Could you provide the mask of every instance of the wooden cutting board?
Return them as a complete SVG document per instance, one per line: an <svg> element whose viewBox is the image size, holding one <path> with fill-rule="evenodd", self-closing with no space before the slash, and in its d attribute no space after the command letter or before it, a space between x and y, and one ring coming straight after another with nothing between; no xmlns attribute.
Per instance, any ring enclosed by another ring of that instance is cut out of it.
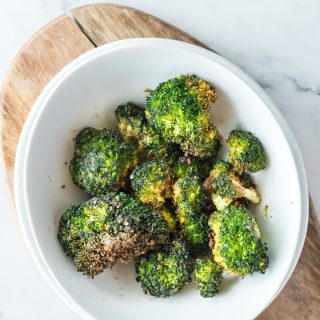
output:
<svg viewBox="0 0 320 320"><path fill-rule="evenodd" d="M58 18L42 29L30 39L20 51L13 62L9 70L3 86L1 99L2 107L2 117L1 130L3 157L11 195L13 188L13 171L16 148L22 127L33 104L45 86L64 66L83 53L93 48L116 40L141 37L150 37L169 38L189 42L206 48L206 46L185 33L155 17L132 8L110 4L96 4L77 8L71 11L69 15L64 15ZM292 277L284 289L276 299L257 319L263 320L296 319L308 319L313 320L320 319L320 231L311 208L308 233L304 249L297 267Z"/></svg>

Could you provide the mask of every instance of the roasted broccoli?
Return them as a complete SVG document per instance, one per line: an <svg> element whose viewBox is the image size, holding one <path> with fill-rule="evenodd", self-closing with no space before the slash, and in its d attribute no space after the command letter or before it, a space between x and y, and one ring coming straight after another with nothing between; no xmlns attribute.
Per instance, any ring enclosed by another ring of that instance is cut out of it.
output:
<svg viewBox="0 0 320 320"><path fill-rule="evenodd" d="M207 190L212 193L212 200L216 207L219 212L225 207L232 203L235 200L239 198L245 198L249 200L254 203L260 203L260 197L256 190L251 186L251 182L249 178L246 174L240 174L235 172L231 164L222 160L218 160L215 164L213 168L210 173L210 176L206 180L204 185Z"/></svg>
<svg viewBox="0 0 320 320"><path fill-rule="evenodd" d="M183 222L186 214L191 213L200 213L204 205L205 199L205 192L201 182L197 175L187 173L184 177L179 178L176 182L173 187L173 198L174 202L178 209L179 219Z"/></svg>
<svg viewBox="0 0 320 320"><path fill-rule="evenodd" d="M172 169L174 178L177 179L181 178L188 174L191 174L198 175L199 172L198 167L198 162L197 164L198 159L193 158L181 157L173 165Z"/></svg>
<svg viewBox="0 0 320 320"><path fill-rule="evenodd" d="M77 270L92 278L119 261L124 262L135 260L135 270L144 292L155 297L168 297L175 294L190 282L193 270L198 291L202 297L214 297L221 289L223 271L242 277L258 272L264 273L268 266L267 245L262 242L259 229L248 207L250 202L259 203L261 199L248 173L266 168L266 158L262 144L252 133L241 130L232 130L227 141L229 145L229 161L215 160L220 147L220 136L217 128L210 120L210 104L217 100L216 90L207 82L194 75L181 75L161 83L153 90L148 90L145 109L131 102L118 106L115 111L119 132L103 129L86 128L80 131L75 140L75 149L69 168L74 183L95 198L67 209L61 217L58 232L58 239L64 252L72 258Z"/></svg>
<svg viewBox="0 0 320 320"><path fill-rule="evenodd" d="M188 174L193 174L199 176L200 179L203 179L208 176L214 162L212 158L206 159L201 159L190 157L180 157L173 165L172 169L174 178L176 179L181 178Z"/></svg>
<svg viewBox="0 0 320 320"><path fill-rule="evenodd" d="M143 290L146 293L156 297L168 297L173 295L179 291L191 281L192 263L187 246L182 240L175 240L161 251L152 251L136 259L136 265L137 281L140 281Z"/></svg>
<svg viewBox="0 0 320 320"><path fill-rule="evenodd" d="M152 160L144 162L134 169L130 177L132 189L134 190L140 201L144 203L148 203L156 207L160 207L164 204L165 198L170 198L172 193L171 186L171 171L168 165L164 161L158 160Z"/></svg>
<svg viewBox="0 0 320 320"><path fill-rule="evenodd" d="M158 208L159 213L163 216L167 223L169 227L170 232L172 233L175 231L176 231L178 221L174 211L172 207L166 204L160 208Z"/></svg>
<svg viewBox="0 0 320 320"><path fill-rule="evenodd" d="M156 210L151 207L144 204L135 198L124 193L108 192L105 195L94 198L79 205L71 207L65 212L60 221L58 237L62 247L67 254L74 257L74 261L78 270L92 277L101 272L107 267L111 267L119 258L122 261L130 261L135 257L145 253L149 250L168 242L169 238L169 228L167 223L161 214Z"/></svg>
<svg viewBox="0 0 320 320"><path fill-rule="evenodd" d="M149 124L146 119L144 109L129 101L127 104L118 106L115 112L119 130L123 138L126 143L132 143L136 144L138 152L142 158L169 158L174 151L175 147L158 134Z"/></svg>
<svg viewBox="0 0 320 320"><path fill-rule="evenodd" d="M169 141L180 144L183 150L189 155L194 155L200 158L215 156L219 145L218 138L218 131L214 126L210 126L209 107L209 103L216 101L216 92L207 82L195 76L185 75L171 79L158 85L156 89L151 92L147 98L145 114L152 127L162 136Z"/></svg>
<svg viewBox="0 0 320 320"><path fill-rule="evenodd" d="M194 271L195 279L196 284L201 296L206 297L213 297L218 294L221 288L222 278L222 268L214 261L208 257L198 258L195 261Z"/></svg>
<svg viewBox="0 0 320 320"><path fill-rule="evenodd" d="M212 158L209 158L205 159L197 159L198 175L201 180L203 180L208 177L209 174L215 162L216 161Z"/></svg>
<svg viewBox="0 0 320 320"><path fill-rule="evenodd" d="M69 256L74 256L80 246L81 246L82 242L79 237L79 227L78 227L81 223L81 215L77 214L77 210L80 206L71 206L65 211L60 220L58 234L58 238L63 249L65 253Z"/></svg>
<svg viewBox="0 0 320 320"><path fill-rule="evenodd" d="M141 150L144 150L147 158L164 158L162 159L170 158L175 152L176 147L167 141L162 138L148 123L143 126L143 130L140 137L139 146Z"/></svg>
<svg viewBox="0 0 320 320"><path fill-rule="evenodd" d="M192 255L196 255L200 254L209 250L209 236L210 232L208 222L208 216L202 213L198 214L190 213L184 217L183 224L180 219L182 233L184 238L186 241L192 254Z"/></svg>
<svg viewBox="0 0 320 320"><path fill-rule="evenodd" d="M180 223L183 234L193 254L194 253L198 253L208 248L208 242L209 228L206 215L202 213L205 202L205 193L200 179L196 175L188 174L187 175L177 180L173 188L173 196L174 202L177 208L178 219Z"/></svg>
<svg viewBox="0 0 320 320"><path fill-rule="evenodd" d="M199 130L192 138L184 140L181 144L181 148L187 156L191 155L202 159L216 156L218 152L221 145L219 138L219 133L216 127L212 125L208 129L204 130Z"/></svg>
<svg viewBox="0 0 320 320"><path fill-rule="evenodd" d="M232 130L227 140L230 148L229 153L229 162L232 163L235 168L240 171L245 171L256 172L261 170L266 167L266 158L263 147L259 139L249 132L241 130Z"/></svg>
<svg viewBox="0 0 320 320"><path fill-rule="evenodd" d="M144 110L132 102L128 102L127 104L118 106L116 110L115 109L115 114L119 130L121 135L123 139L126 143L137 143L140 139L141 134L146 121Z"/></svg>
<svg viewBox="0 0 320 320"><path fill-rule="evenodd" d="M268 265L267 247L261 240L260 232L253 216L249 210L231 205L221 211L215 213L210 217L209 222L211 228L213 232L213 253L215 261L230 274L238 275L242 277L256 272L264 273Z"/></svg>
<svg viewBox="0 0 320 320"><path fill-rule="evenodd" d="M74 183L87 192L92 195L101 195L108 191L117 191L126 185L127 179L131 170L137 165L138 160L134 146L124 144L118 134L112 131L105 129L99 130L92 128L85 128L77 135L76 139L74 155L69 168Z"/></svg>

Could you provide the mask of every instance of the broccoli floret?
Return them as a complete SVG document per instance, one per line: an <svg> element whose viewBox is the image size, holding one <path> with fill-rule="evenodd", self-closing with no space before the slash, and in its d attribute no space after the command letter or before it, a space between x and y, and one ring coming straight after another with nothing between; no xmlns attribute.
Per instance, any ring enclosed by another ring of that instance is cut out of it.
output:
<svg viewBox="0 0 320 320"><path fill-rule="evenodd" d="M169 227L171 233L174 233L172 232L176 231L177 225L177 219L174 212L173 208L167 204L158 209L159 213L163 216L167 223Z"/></svg>
<svg viewBox="0 0 320 320"><path fill-rule="evenodd" d="M126 105L121 105L116 109L115 113L119 129L123 139L127 143L132 143L136 144L140 155L143 158L168 158L176 148L173 146L156 132L149 124L146 119L144 109L129 101Z"/></svg>
<svg viewBox="0 0 320 320"><path fill-rule="evenodd" d="M170 157L174 149L173 148L172 144L171 144L167 141L166 141L158 134L156 132L149 124L144 124L143 129L140 137L139 146L141 150L145 150L146 156L148 158L166 158Z"/></svg>
<svg viewBox="0 0 320 320"><path fill-rule="evenodd" d="M140 201L144 203L148 203L156 207L162 206L166 198L170 198L172 193L171 186L171 171L169 167L166 162L159 160L150 160L152 161L147 161L135 168L130 177L132 189L134 190Z"/></svg>
<svg viewBox="0 0 320 320"><path fill-rule="evenodd" d="M222 278L222 268L214 261L208 257L203 258L197 258L195 262L194 272L196 284L201 296L206 297L213 297L218 294L221 288Z"/></svg>
<svg viewBox="0 0 320 320"><path fill-rule="evenodd" d="M79 205L71 207L65 212L60 221L58 237L62 247L67 254L74 257L74 261L78 270L92 277L101 272L107 267L111 267L118 259L125 262L131 260L135 257L168 242L169 238L169 228L167 223L161 214L156 210L151 207L144 204L135 198L124 193L108 192L105 195L94 198Z"/></svg>
<svg viewBox="0 0 320 320"><path fill-rule="evenodd" d="M261 170L266 167L266 158L263 147L259 139L249 132L241 130L233 130L230 134L228 139L228 143L230 148L229 153L229 162L232 163L235 168L240 171L245 171L256 172Z"/></svg>
<svg viewBox="0 0 320 320"><path fill-rule="evenodd" d="M179 158L177 162L174 163L172 169L174 178L177 179L181 178L189 174L199 175L198 163L198 159L192 158L182 157L180 158Z"/></svg>
<svg viewBox="0 0 320 320"><path fill-rule="evenodd" d="M217 212L210 217L209 223L213 232L214 243L213 250L214 259L220 266L231 274L238 275L242 277L255 272L259 272L264 273L268 266L267 246L262 242L259 229L252 214L249 210L231 205L219 212Z"/></svg>
<svg viewBox="0 0 320 320"><path fill-rule="evenodd" d="M103 272L107 268L111 268L116 262L116 254L110 254L110 250L106 250L104 242L105 241L103 233L99 235L94 235L87 239L78 240L78 247L74 254L74 263L76 267L78 272L81 272L91 278Z"/></svg>
<svg viewBox="0 0 320 320"><path fill-rule="evenodd" d="M85 128L77 135L76 139L74 155L69 168L74 183L87 192L92 195L101 195L108 191L117 191L126 185L127 179L131 170L137 165L138 161L135 149L132 145L127 145L123 143L120 136L115 132L105 129L99 130L91 128Z"/></svg>
<svg viewBox="0 0 320 320"><path fill-rule="evenodd" d="M191 155L202 159L210 157L215 157L217 154L221 145L219 139L219 132L215 126L211 125L208 129L204 130L200 130L192 139L185 140L181 143L181 147L186 156Z"/></svg>
<svg viewBox="0 0 320 320"><path fill-rule="evenodd" d="M192 263L187 246L182 240L174 240L171 244L160 251L152 251L143 256L136 258L136 265L137 281L140 281L143 291L147 294L157 297L168 297L173 295L182 289L186 285L191 282Z"/></svg>
<svg viewBox="0 0 320 320"><path fill-rule="evenodd" d="M210 229L208 223L208 217L204 214L200 213L200 214L189 213L185 217L182 224L180 219L182 234L188 245L192 255L197 255L207 251L209 248L209 239Z"/></svg>
<svg viewBox="0 0 320 320"><path fill-rule="evenodd" d="M146 121L144 110L132 102L128 102L127 104L118 106L116 110L115 109L115 114L119 130L121 135L123 139L126 143L136 143L140 140L140 136L144 125Z"/></svg>
<svg viewBox="0 0 320 320"><path fill-rule="evenodd" d="M205 199L205 191L199 178L197 175L187 173L184 177L179 178L176 182L173 187L173 198L174 202L178 209L179 220L183 221L186 214L191 213L200 213L204 205Z"/></svg>
<svg viewBox="0 0 320 320"><path fill-rule="evenodd" d="M176 179L181 178L188 174L193 174L199 176L200 179L203 179L208 176L214 162L215 161L210 158L206 159L201 159L190 157L180 157L173 165L172 169L174 178Z"/></svg>
<svg viewBox="0 0 320 320"><path fill-rule="evenodd" d="M207 82L195 76L184 75L171 79L158 85L156 89L151 92L147 98L145 114L152 127L162 136L170 142L180 144L182 148L189 155L194 155L201 158L216 155L218 135L216 128L210 126L210 119L208 109L210 103L216 101L216 92Z"/></svg>
<svg viewBox="0 0 320 320"><path fill-rule="evenodd" d="M72 206L66 210L62 216L60 220L58 236L59 241L65 253L70 256L73 256L76 251L81 244L81 240L79 238L79 228L77 227L79 215L77 214L77 210L79 206Z"/></svg>
<svg viewBox="0 0 320 320"><path fill-rule="evenodd" d="M215 164L212 170L211 169L210 175L206 180L204 185L207 190L212 193L212 200L216 207L219 212L225 207L231 204L235 200L239 198L245 198L249 200L254 203L260 203L260 197L256 190L251 186L251 182L248 176L244 174L239 174L234 171L231 164L222 160L218 160Z"/></svg>
<svg viewBox="0 0 320 320"><path fill-rule="evenodd" d="M207 218L202 212L205 202L205 193L201 182L198 176L191 174L187 174L187 175L177 180L173 188L173 196L174 202L177 208L178 219L180 223L183 234L193 254L194 253L198 253L208 248L208 242L209 228Z"/></svg>
<svg viewBox="0 0 320 320"><path fill-rule="evenodd" d="M216 161L212 158L208 158L206 159L195 159L197 160L198 174L201 180L203 180L208 177L209 174L215 162Z"/></svg>

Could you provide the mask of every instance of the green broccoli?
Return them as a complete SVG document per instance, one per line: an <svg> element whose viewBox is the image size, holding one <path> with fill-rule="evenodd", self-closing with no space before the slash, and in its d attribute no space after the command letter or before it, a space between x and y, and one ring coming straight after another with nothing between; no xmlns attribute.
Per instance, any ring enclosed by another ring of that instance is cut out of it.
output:
<svg viewBox="0 0 320 320"><path fill-rule="evenodd" d="M132 102L128 102L127 104L118 106L116 110L115 109L115 114L121 136L126 143L137 143L140 139L141 134L146 121L144 110Z"/></svg>
<svg viewBox="0 0 320 320"><path fill-rule="evenodd" d="M172 193L171 186L171 171L169 167L166 162L159 160L153 160L144 162L134 169L130 177L131 181L131 185L136 194L140 201L144 203L148 203L156 207L160 207L164 204L165 198L170 198Z"/></svg>
<svg viewBox="0 0 320 320"><path fill-rule="evenodd" d="M213 253L215 261L230 274L238 275L242 277L258 271L264 273L268 266L267 246L262 242L259 229L252 214L249 210L231 205L219 212L215 212L208 221L213 232L214 243L213 244Z"/></svg>
<svg viewBox="0 0 320 320"><path fill-rule="evenodd" d="M199 130L192 139L188 139L184 140L181 144L181 148L187 156L190 155L197 157L201 159L212 157L216 156L218 152L221 145L219 139L219 133L217 129L214 125L210 125L209 129L203 130Z"/></svg>
<svg viewBox="0 0 320 320"><path fill-rule="evenodd" d="M210 229L208 223L208 217L202 213L198 214L190 213L184 217L183 224L180 219L182 233L184 238L186 241L192 254L192 255L196 255L200 254L209 250L209 239Z"/></svg>
<svg viewBox="0 0 320 320"><path fill-rule="evenodd" d="M105 129L99 130L92 128L85 128L79 132L76 139L74 155L69 168L74 183L87 192L92 195L101 195L108 191L117 191L125 186L130 172L138 163L136 152L133 146L124 144L118 134L112 131Z"/></svg>
<svg viewBox="0 0 320 320"><path fill-rule="evenodd" d="M174 240L170 245L165 247L163 250L150 252L136 259L136 267L137 279L141 284L143 291L147 294L157 297L168 297L174 295L186 285L191 282L192 263L187 246L182 240Z"/></svg>
<svg viewBox="0 0 320 320"><path fill-rule="evenodd" d="M189 213L201 213L205 200L205 192L201 182L197 175L187 173L184 177L179 178L176 182L173 187L173 199L176 206L177 206L180 218L178 218L183 220L185 215Z"/></svg>
<svg viewBox="0 0 320 320"><path fill-rule="evenodd" d="M79 205L71 207L65 212L60 221L58 236L61 245L66 254L74 257L74 261L78 270L92 277L101 272L107 267L110 267L119 259L126 262L131 260L135 257L168 242L169 238L169 228L167 223L161 214L156 210L151 207L144 204L135 198L124 193L108 192L105 195L94 198Z"/></svg>
<svg viewBox="0 0 320 320"><path fill-rule="evenodd" d="M82 218L77 214L77 210L80 206L71 206L65 211L60 220L58 234L58 238L63 249L65 253L69 256L74 256L75 253L81 245L81 241L79 238L79 230L78 225L80 225L79 221Z"/></svg>
<svg viewBox="0 0 320 320"><path fill-rule="evenodd" d="M202 180L206 179L208 176L215 162L216 161L212 158L209 158L205 159L194 159L197 160L198 174L199 178Z"/></svg>
<svg viewBox="0 0 320 320"><path fill-rule="evenodd" d="M213 297L218 294L221 288L222 278L222 268L214 261L208 257L203 258L197 258L195 262L194 272L196 284L201 296L206 297Z"/></svg>
<svg viewBox="0 0 320 320"><path fill-rule="evenodd" d="M131 102L126 103L128 104L118 106L115 112L119 130L123 138L126 143L133 143L137 145L137 148L140 154L144 158L165 158L170 157L174 149L172 145L157 133L148 123L143 109Z"/></svg>
<svg viewBox="0 0 320 320"><path fill-rule="evenodd" d="M202 158L215 156L219 145L218 138L218 131L214 126L210 126L209 103L216 101L216 92L207 82L195 76L185 75L171 79L158 85L158 87L150 93L147 99L145 114L152 127L162 136L170 142L180 144L183 150L188 155L193 155Z"/></svg>
<svg viewBox="0 0 320 320"><path fill-rule="evenodd" d="M181 178L190 173L199 176L200 179L203 179L208 176L214 162L211 158L207 159L201 159L190 157L181 157L174 163L173 164L172 169L174 178L176 179Z"/></svg>
<svg viewBox="0 0 320 320"><path fill-rule="evenodd" d="M198 176L188 173L187 175L177 180L173 187L173 199L177 209L178 220L179 220L184 236L193 253L198 253L208 248L208 244L209 228L207 218L202 212L205 204L205 193L201 182Z"/></svg>
<svg viewBox="0 0 320 320"><path fill-rule="evenodd" d="M170 157L173 151L173 146L167 141L166 141L158 134L156 132L148 123L143 126L143 130L140 136L139 146L141 150L145 150L145 151L147 158L166 158Z"/></svg>
<svg viewBox="0 0 320 320"><path fill-rule="evenodd" d="M239 198L245 198L249 200L254 203L260 203L260 197L256 190L251 186L251 182L248 176L244 174L239 174L234 171L232 165L226 161L220 160L215 163L213 168L210 173L210 176L206 180L204 185L207 190L212 193L212 200L216 207L219 212L225 207L232 203L235 200Z"/></svg>
<svg viewBox="0 0 320 320"><path fill-rule="evenodd" d="M158 209L159 213L163 216L167 223L169 227L170 232L172 233L176 231L177 227L177 218L176 218L174 210L169 205L165 204L165 205L159 208Z"/></svg>
<svg viewBox="0 0 320 320"><path fill-rule="evenodd" d="M173 164L172 169L174 178L177 179L181 178L188 174L192 174L197 175L199 174L198 163L198 159L193 158L181 157Z"/></svg>
<svg viewBox="0 0 320 320"><path fill-rule="evenodd" d="M229 153L229 162L232 163L235 168L240 171L245 171L256 172L261 170L266 167L266 158L263 147L259 139L249 132L241 130L233 130L230 134L228 140L227 140L230 148Z"/></svg>

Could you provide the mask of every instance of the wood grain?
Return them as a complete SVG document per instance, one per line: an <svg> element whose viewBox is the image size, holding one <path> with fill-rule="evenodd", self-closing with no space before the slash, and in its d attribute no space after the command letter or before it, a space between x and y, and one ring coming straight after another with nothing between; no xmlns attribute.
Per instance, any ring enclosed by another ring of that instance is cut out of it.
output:
<svg viewBox="0 0 320 320"><path fill-rule="evenodd" d="M148 37L166 38L178 40L196 44L200 46L208 48L203 44L177 28L166 23L158 18L135 9L128 7L120 6L112 4L95 4L77 8L71 11L73 16L87 36L89 37L96 46L99 46L109 42L125 39Z"/></svg>
<svg viewBox="0 0 320 320"><path fill-rule="evenodd" d="M67 64L83 53L93 48L93 45L68 16L64 15L45 27L32 37L20 51L9 69L2 91L2 144L4 160L10 191L13 187L13 170L16 148L22 127L33 104L47 83Z"/></svg>
<svg viewBox="0 0 320 320"><path fill-rule="evenodd" d="M170 38L205 46L185 33L153 16L131 8L108 4L97 4L82 7L72 10L73 19L65 15L55 20L32 37L17 55L7 75L2 92L2 145L5 167L8 177L8 182L11 192L13 187L12 180L15 152L21 130L27 116L35 100L52 77L68 63L81 54L97 46L120 39L143 37L153 37ZM320 234L316 219L311 210L308 232L304 248L295 272L284 289L271 305L257 318L261 320L277 320L281 319L296 320L304 319L309 320L320 320Z"/></svg>

